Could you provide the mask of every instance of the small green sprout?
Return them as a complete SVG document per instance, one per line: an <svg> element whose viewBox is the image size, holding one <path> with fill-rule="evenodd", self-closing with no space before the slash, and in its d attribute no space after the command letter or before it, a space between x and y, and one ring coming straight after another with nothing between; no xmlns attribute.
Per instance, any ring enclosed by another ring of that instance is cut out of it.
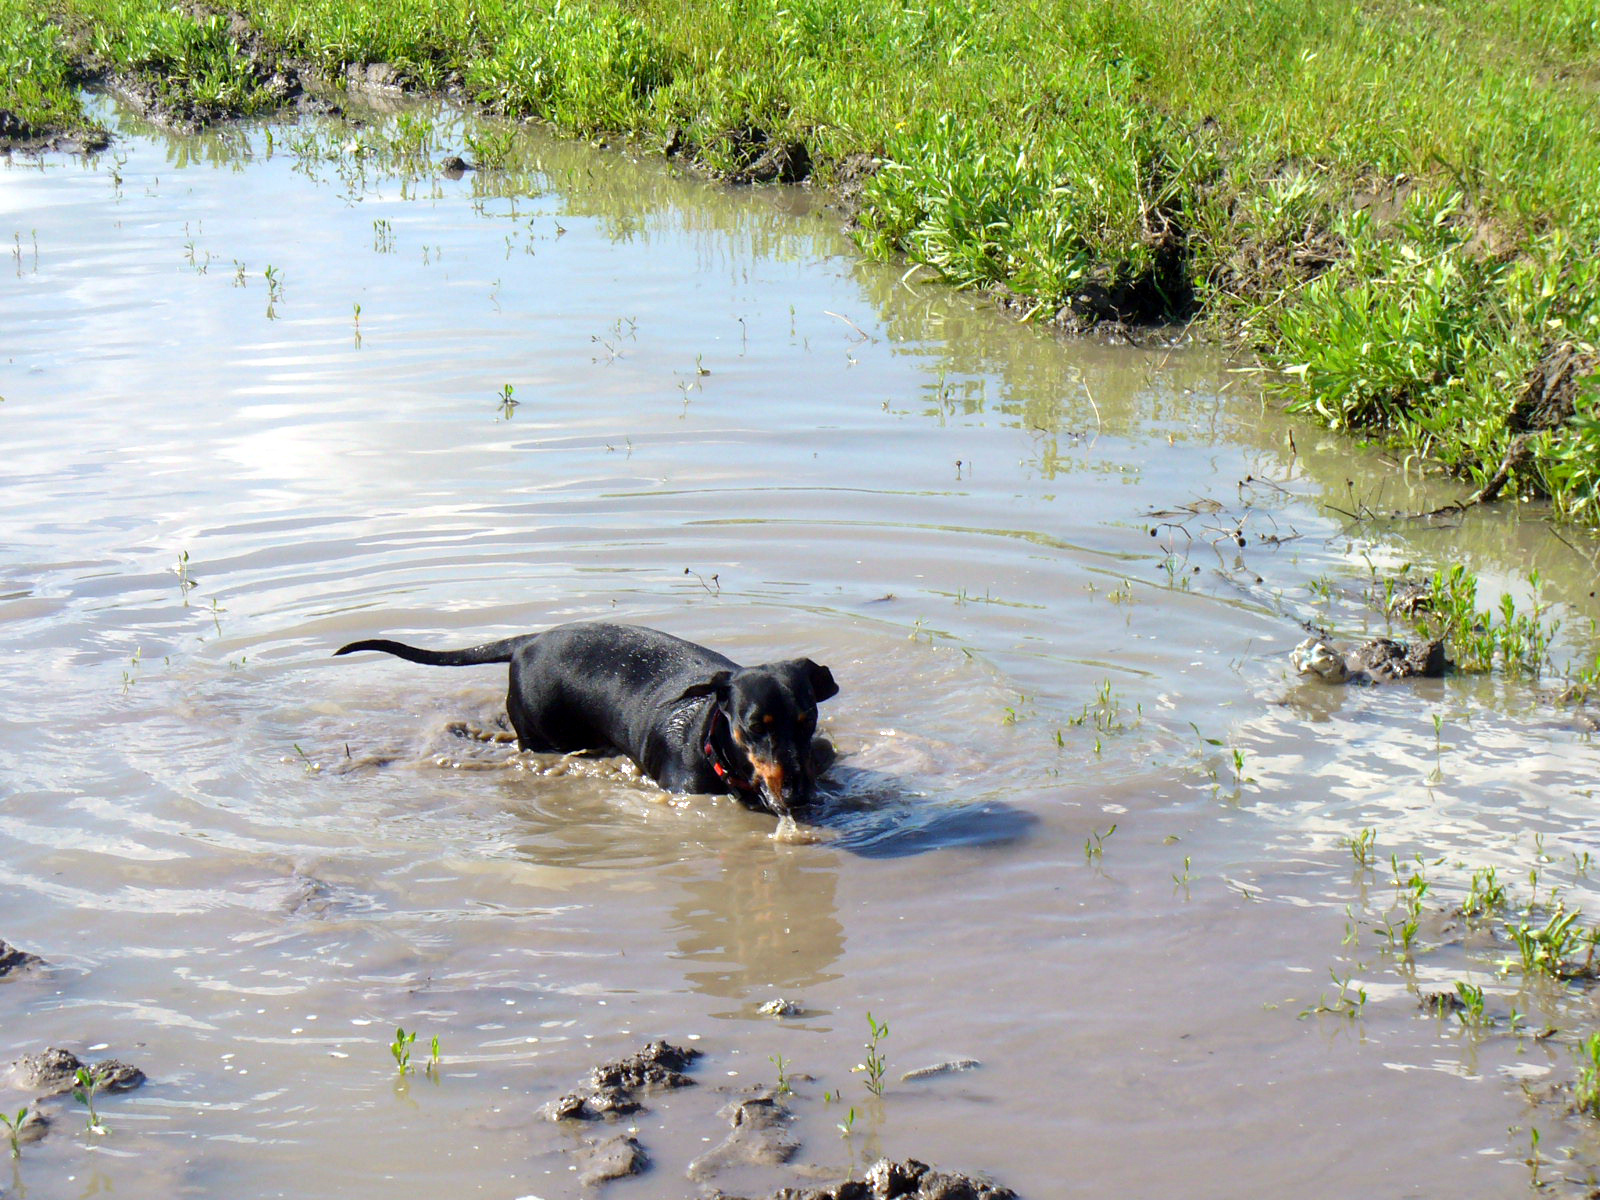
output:
<svg viewBox="0 0 1600 1200"><path fill-rule="evenodd" d="M29 1117L29 1108L25 1105L13 1117L0 1112L0 1121L6 1128L10 1144L12 1158L16 1159L21 1157L20 1141L22 1130Z"/></svg>
<svg viewBox="0 0 1600 1200"><path fill-rule="evenodd" d="M398 1072L402 1077L411 1071L410 1063L411 1047L417 1036L415 1032L408 1033L401 1027L397 1027L394 1041L389 1048L398 1068Z"/></svg>
<svg viewBox="0 0 1600 1200"><path fill-rule="evenodd" d="M1368 870L1372 868L1376 861L1375 847L1376 831L1372 828L1367 828L1347 839L1351 854L1359 869Z"/></svg>
<svg viewBox="0 0 1600 1200"><path fill-rule="evenodd" d="M1462 1005L1457 1014L1463 1025L1480 1025L1483 1021L1485 1003L1483 989L1466 981L1458 981L1456 985L1456 993Z"/></svg>
<svg viewBox="0 0 1600 1200"><path fill-rule="evenodd" d="M877 1022L869 1010L867 1017L869 1028L869 1040L865 1045L867 1056L865 1061L853 1068L853 1071L867 1074L867 1088L876 1096L882 1097L886 1067L886 1059L880 1051L880 1043L888 1037L890 1032L888 1022Z"/></svg>
<svg viewBox="0 0 1600 1200"><path fill-rule="evenodd" d="M107 1130L95 1107L94 1100L102 1085L102 1079L87 1067L80 1067L75 1076L75 1085L72 1092L74 1099L86 1107L88 1115L87 1131L103 1136Z"/></svg>
<svg viewBox="0 0 1600 1200"><path fill-rule="evenodd" d="M1578 1075L1575 1085L1575 1105L1579 1111L1593 1117L1600 1117L1600 1031L1578 1042Z"/></svg>
<svg viewBox="0 0 1600 1200"><path fill-rule="evenodd" d="M1117 831L1118 825L1114 822L1103 834L1097 831L1091 831L1091 837L1085 840L1084 851L1086 863L1092 864L1102 859L1104 843Z"/></svg>

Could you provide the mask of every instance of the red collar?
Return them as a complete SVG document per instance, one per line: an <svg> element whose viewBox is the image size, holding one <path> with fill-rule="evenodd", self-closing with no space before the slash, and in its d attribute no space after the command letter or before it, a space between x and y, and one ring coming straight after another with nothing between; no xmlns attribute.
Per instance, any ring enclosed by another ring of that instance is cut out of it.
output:
<svg viewBox="0 0 1600 1200"><path fill-rule="evenodd" d="M712 718L707 730L704 751L714 773L732 789L753 794L759 791L755 783L738 777L715 746L715 734L718 723L726 721L726 716L722 709L714 706Z"/></svg>

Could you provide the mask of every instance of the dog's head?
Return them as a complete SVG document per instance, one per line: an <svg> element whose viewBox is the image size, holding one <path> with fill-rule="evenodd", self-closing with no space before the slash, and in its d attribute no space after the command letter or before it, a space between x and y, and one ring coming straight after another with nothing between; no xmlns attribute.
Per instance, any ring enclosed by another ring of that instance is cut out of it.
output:
<svg viewBox="0 0 1600 1200"><path fill-rule="evenodd" d="M780 817L812 801L818 771L812 745L817 726L817 705L839 693L830 670L808 659L794 659L715 673L707 681L689 687L682 698L711 695L726 720L736 767L747 770L745 778L752 783L763 805Z"/></svg>

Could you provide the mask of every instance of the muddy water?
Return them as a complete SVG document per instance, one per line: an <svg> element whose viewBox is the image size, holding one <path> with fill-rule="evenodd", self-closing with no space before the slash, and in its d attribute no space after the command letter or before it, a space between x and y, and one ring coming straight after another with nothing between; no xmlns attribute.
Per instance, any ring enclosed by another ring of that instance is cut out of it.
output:
<svg viewBox="0 0 1600 1200"><path fill-rule="evenodd" d="M1369 569L1463 558L1499 590L1537 566L1567 619L1558 658L1588 653L1594 545L1526 519L1364 520L1452 498L1413 470L1282 421L1255 397L1253 379L1204 349L1065 344L890 267L861 264L832 216L799 195L727 191L580 145L525 138L514 170L449 179L395 162L395 143L432 135L427 160L461 147L464 131L443 111L174 139L107 110L124 128L114 155L0 169L4 536L0 541L0 936L46 956L53 971L0 984L0 1056L62 1045L143 1065L152 1083L101 1103L111 1134L90 1138L70 1105L14 1168L19 1196L578 1196L572 1132L532 1115L598 1061L661 1034L703 1049L698 1088L657 1099L631 1124L656 1165L608 1194L647 1198L768 1189L893 1153L992 1174L1027 1196L1504 1196L1528 1190L1530 1129L1540 1129L1542 1179L1584 1178L1595 1146L1558 1105L1530 1106L1518 1084L1565 1080L1592 1004L1493 973L1498 951L1448 948L1442 912L1478 865L1600 905L1581 855L1600 852L1595 749L1536 685L1462 678L1341 691L1295 681L1285 663L1303 619L1381 631L1382 620L1349 598ZM824 723L843 751L809 844L775 843L772 822L723 799L666 797L611 762L556 762L458 736L498 720L504 669L438 670L329 652L363 635L449 647L583 617L653 624L748 660L810 654L841 681ZM684 1168L726 1132L713 1115L732 1089L777 1079L779 1056L796 1089L797 1164L686 1181ZM1419 1014L1414 993L1474 979L1553 1038L1475 1032ZM1423 856L1437 900L1409 965L1374 927L1391 907L1389 856ZM397 1025L441 1041L441 1071L398 1078L387 1046ZM889 1025L883 1097L858 1072L870 1014ZM902 1083L901 1072L960 1056L982 1061L971 1072ZM1374 828L1382 870L1357 871L1346 839ZM755 1011L775 996L804 1007L785 1021Z"/></svg>

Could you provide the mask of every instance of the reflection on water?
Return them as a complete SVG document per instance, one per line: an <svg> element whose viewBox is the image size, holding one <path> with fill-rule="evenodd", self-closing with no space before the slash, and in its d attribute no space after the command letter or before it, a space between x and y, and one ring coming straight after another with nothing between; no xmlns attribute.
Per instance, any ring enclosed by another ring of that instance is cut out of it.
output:
<svg viewBox="0 0 1600 1200"><path fill-rule="evenodd" d="M757 845L727 849L716 857L714 875L686 882L672 909L676 959L681 960L685 982L696 991L715 998L743 1002L769 991L781 996L797 990L806 993L840 977L836 965L844 947L844 931L837 914L837 860L813 855L800 846L777 851Z"/></svg>
<svg viewBox="0 0 1600 1200"><path fill-rule="evenodd" d="M1325 688L1292 677L1285 661L1307 622L1382 633L1360 579L1459 557L1499 591L1538 569L1567 620L1560 654L1587 655L1597 543L1548 531L1532 509L1413 520L1456 494L1447 483L1282 420L1218 354L1158 338L1131 348L1064 342L854 253L837 220L805 193L730 190L520 129L512 165L448 180L435 166L469 131L451 110L403 105L391 113L176 137L129 123L113 155L0 167L0 389L8 536L0 542L1 936L56 963L52 974L0 983L6 1057L55 1043L135 1060L153 1083L106 1105L115 1134L89 1150L63 1118L17 1165L16 1193L391 1196L395 1184L452 1194L571 1196L567 1133L523 1118L600 1058L654 1035L700 1038L706 1087L662 1103L639 1126L657 1167L617 1193L676 1199L731 1087L772 1080L775 1056L807 1075L794 1102L806 1160L831 1166L879 1149L994 1172L1025 1195L1524 1194L1526 1148L1503 1131L1530 1119L1510 1079L1566 1079L1570 1048L1419 1019L1408 981L1481 980L1496 1005L1569 1030L1572 1009L1447 942L1437 913L1406 964L1378 936L1387 877L1355 868L1348 839L1373 828L1380 862L1423 863L1442 911L1475 865L1493 864L1594 909L1596 747L1532 683L1459 677L1379 688ZM461 645L580 618L636 620L752 661L803 655L828 664L842 688L824 723L841 750L805 845L727 797L667 797L619 759L522 755L486 736L503 727L504 667L442 671L329 657L359 636ZM398 1087L387 1045L396 1024L443 1042L443 1077ZM889 1091L871 1099L856 1072L869 1011L891 1025ZM1372 997L1359 1018L1311 1016L1332 972ZM900 1086L897 1072L958 1056L985 1063L963 1076ZM760 1195L803 1176L774 1170L715 1180L726 1191ZM1548 1146L1593 1150L1563 1117L1538 1110ZM803 1006L803 1020L775 1022L756 1010L777 995Z"/></svg>

